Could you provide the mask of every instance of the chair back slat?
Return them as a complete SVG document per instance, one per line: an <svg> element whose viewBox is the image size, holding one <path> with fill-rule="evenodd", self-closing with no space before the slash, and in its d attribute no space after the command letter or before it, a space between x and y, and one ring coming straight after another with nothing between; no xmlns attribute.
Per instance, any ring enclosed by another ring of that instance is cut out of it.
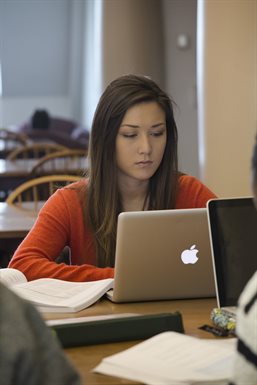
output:
<svg viewBox="0 0 257 385"><path fill-rule="evenodd" d="M52 174L72 174L82 176L86 172L87 166L87 150L70 150L70 149L52 153L45 156L39 159L36 165L32 168L31 173L32 177Z"/></svg>
<svg viewBox="0 0 257 385"><path fill-rule="evenodd" d="M9 195L6 200L6 203L26 208L26 202L31 202L34 204L29 206L29 210L38 210L38 206L40 201L45 201L59 188L67 185L73 182L79 181L81 178L75 175L49 175L32 179L24 183L19 186L13 191Z"/></svg>
<svg viewBox="0 0 257 385"><path fill-rule="evenodd" d="M18 147L26 145L27 141L27 138L25 134L22 134L14 132L5 128L0 128L0 140L3 141L4 146L5 150L10 150L10 151Z"/></svg>
<svg viewBox="0 0 257 385"><path fill-rule="evenodd" d="M22 159L37 158L41 158L49 154L61 151L67 150L67 148L66 147L59 144L51 143L47 143L41 142L43 143L38 143L28 144L24 145L21 147L16 148L8 154L7 159L11 160Z"/></svg>

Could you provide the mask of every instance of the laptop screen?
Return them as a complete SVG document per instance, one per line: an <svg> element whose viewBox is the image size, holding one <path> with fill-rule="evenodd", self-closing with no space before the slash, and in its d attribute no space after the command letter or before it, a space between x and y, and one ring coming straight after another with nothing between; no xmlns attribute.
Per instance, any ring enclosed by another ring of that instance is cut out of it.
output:
<svg viewBox="0 0 257 385"><path fill-rule="evenodd" d="M239 297L244 287L250 278L257 269L257 211L253 202L253 198L247 198L216 199L208 202L208 215L214 265L218 302L219 306L236 306Z"/></svg>

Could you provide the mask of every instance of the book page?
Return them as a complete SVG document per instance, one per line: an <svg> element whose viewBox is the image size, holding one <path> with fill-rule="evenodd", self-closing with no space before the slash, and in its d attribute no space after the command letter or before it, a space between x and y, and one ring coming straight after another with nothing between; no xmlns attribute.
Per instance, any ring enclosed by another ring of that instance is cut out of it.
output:
<svg viewBox="0 0 257 385"><path fill-rule="evenodd" d="M1 268L0 271L0 282L1 282L7 286L9 286L9 287L20 283L24 283L28 281L27 280L25 276L21 271L11 268Z"/></svg>
<svg viewBox="0 0 257 385"><path fill-rule="evenodd" d="M51 311L57 311L66 312L78 311L89 306L94 303L105 294L106 291L113 287L113 279L107 279L89 282L71 282L48 278L44 278L13 286L15 287L11 288L19 295L25 299L28 300L36 305L40 306L40 310Z"/></svg>
<svg viewBox="0 0 257 385"><path fill-rule="evenodd" d="M152 385L167 385L181 383L187 384L196 383L226 383L231 376L235 347L235 339L223 340L203 340L174 332L164 332L145 341L125 351L106 358L93 370L96 372L107 374L145 383Z"/></svg>

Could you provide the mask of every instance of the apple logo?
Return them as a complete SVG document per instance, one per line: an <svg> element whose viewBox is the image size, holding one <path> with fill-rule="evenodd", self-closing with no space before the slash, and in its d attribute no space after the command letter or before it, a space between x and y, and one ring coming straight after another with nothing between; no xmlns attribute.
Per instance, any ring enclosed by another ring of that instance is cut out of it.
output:
<svg viewBox="0 0 257 385"><path fill-rule="evenodd" d="M196 245L192 245L189 249L184 250L181 254L181 259L184 264L195 264L198 260L198 259L197 255L198 251L195 247L196 247Z"/></svg>

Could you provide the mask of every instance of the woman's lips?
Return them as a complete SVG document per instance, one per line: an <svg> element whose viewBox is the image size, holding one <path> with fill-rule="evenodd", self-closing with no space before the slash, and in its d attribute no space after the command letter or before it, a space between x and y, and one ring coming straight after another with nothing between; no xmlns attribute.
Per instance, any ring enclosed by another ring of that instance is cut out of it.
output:
<svg viewBox="0 0 257 385"><path fill-rule="evenodd" d="M135 163L137 164L136 165L140 167L146 167L152 165L153 162L151 161L140 161Z"/></svg>

